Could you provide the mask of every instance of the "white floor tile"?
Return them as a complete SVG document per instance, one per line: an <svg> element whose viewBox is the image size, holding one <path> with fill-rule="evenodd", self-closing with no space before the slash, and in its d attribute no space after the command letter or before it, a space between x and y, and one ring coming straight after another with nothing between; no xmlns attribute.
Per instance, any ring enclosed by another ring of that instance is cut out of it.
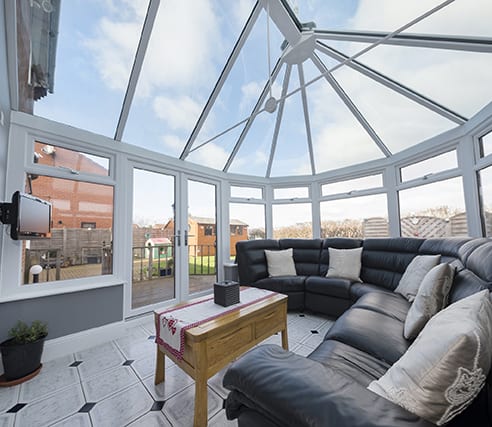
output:
<svg viewBox="0 0 492 427"><path fill-rule="evenodd" d="M77 367L80 376L83 381L87 380L94 376L99 374L103 371L120 365L126 360L113 342L109 342L104 344L75 354L76 360L84 362Z"/></svg>
<svg viewBox="0 0 492 427"><path fill-rule="evenodd" d="M148 412L154 403L152 399L141 383L138 383L96 404L90 412L90 415L94 426L107 427L121 427L135 420Z"/></svg>
<svg viewBox="0 0 492 427"><path fill-rule="evenodd" d="M144 379L155 374L156 357L155 352L151 355L149 355L142 359L137 360L132 363L131 367L136 373L140 379ZM165 363L166 368L170 367L171 363L170 359L166 358Z"/></svg>
<svg viewBox="0 0 492 427"><path fill-rule="evenodd" d="M51 426L52 427L92 427L92 425L89 414L85 413L77 413Z"/></svg>
<svg viewBox="0 0 492 427"><path fill-rule="evenodd" d="M302 344L298 344L298 345L292 348L291 351L297 354L305 357L309 355L309 354L314 350Z"/></svg>
<svg viewBox="0 0 492 427"><path fill-rule="evenodd" d="M128 427L174 427L170 423L166 418L162 412L158 411L151 411L135 421L131 423Z"/></svg>
<svg viewBox="0 0 492 427"><path fill-rule="evenodd" d="M63 363L59 362L50 366L43 367L38 375L32 379L22 384L19 399L20 402L30 402L45 398L51 394L57 392L70 385L79 383L80 379L76 368L68 365L74 361L72 360L63 360Z"/></svg>
<svg viewBox="0 0 492 427"><path fill-rule="evenodd" d="M151 394L155 400L166 400L187 387L192 384L194 384L194 380L176 365L175 365L165 370L165 381L157 385L154 384L154 378L153 376L146 378L143 382L145 386Z"/></svg>
<svg viewBox="0 0 492 427"><path fill-rule="evenodd" d="M4 414L0 415L0 427L12 427L14 426L15 414L9 414Z"/></svg>
<svg viewBox="0 0 492 427"><path fill-rule="evenodd" d="M14 406L18 401L19 394L21 386L17 385L12 387L0 387L0 414L8 410Z"/></svg>
<svg viewBox="0 0 492 427"><path fill-rule="evenodd" d="M99 402L107 397L131 386L139 381L139 379L130 366L118 366L117 368L108 370L97 376L87 381L82 382L82 385L87 402Z"/></svg>
<svg viewBox="0 0 492 427"><path fill-rule="evenodd" d="M16 415L15 427L23 427L27 426L32 427L43 427L59 421L77 412L85 403L83 393L80 384L76 384L68 387L55 394L53 394L49 397L29 404L20 410Z"/></svg>
<svg viewBox="0 0 492 427"><path fill-rule="evenodd" d="M188 427L193 425L194 413L194 399L195 395L194 390L194 385L192 385L170 399L164 404L163 411L166 416L170 421L173 427ZM214 392L208 387L208 405L207 410L209 419L217 413L222 407L223 400Z"/></svg>
<svg viewBox="0 0 492 427"><path fill-rule="evenodd" d="M208 425L210 427L237 427L238 424L237 419L231 421L226 418L225 410L222 410L212 418L209 420Z"/></svg>

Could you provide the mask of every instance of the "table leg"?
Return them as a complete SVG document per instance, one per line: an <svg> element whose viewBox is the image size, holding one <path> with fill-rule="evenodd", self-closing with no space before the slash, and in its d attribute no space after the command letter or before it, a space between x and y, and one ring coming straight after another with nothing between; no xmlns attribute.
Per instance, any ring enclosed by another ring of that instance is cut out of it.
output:
<svg viewBox="0 0 492 427"><path fill-rule="evenodd" d="M286 324L284 328L281 332L282 345L283 349L288 350L288 338L287 331L287 327Z"/></svg>
<svg viewBox="0 0 492 427"><path fill-rule="evenodd" d="M155 385L159 384L165 380L165 353L161 352L158 345L156 345L156 362L155 381Z"/></svg>
<svg viewBox="0 0 492 427"><path fill-rule="evenodd" d="M208 393L207 384L207 365L208 367L206 344L205 342L200 342L195 345L195 364L196 362L195 370L195 393L194 416L194 427L202 427L207 426L208 412L207 408L208 404L207 397Z"/></svg>

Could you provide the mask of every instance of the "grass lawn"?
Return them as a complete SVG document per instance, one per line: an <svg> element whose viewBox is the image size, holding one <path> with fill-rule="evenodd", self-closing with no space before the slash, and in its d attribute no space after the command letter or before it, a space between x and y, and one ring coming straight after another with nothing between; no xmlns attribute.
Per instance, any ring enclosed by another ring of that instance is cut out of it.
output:
<svg viewBox="0 0 492 427"><path fill-rule="evenodd" d="M190 275L215 275L216 260L215 256L211 255L212 256L200 256L196 257L190 256L188 262ZM161 259L159 264L159 260L154 260L152 264L153 266L153 276L155 277L159 276L159 269L165 269L167 264L165 259ZM144 271L147 271L148 265L148 260L144 259L142 264ZM135 267L139 267L139 263L136 263Z"/></svg>

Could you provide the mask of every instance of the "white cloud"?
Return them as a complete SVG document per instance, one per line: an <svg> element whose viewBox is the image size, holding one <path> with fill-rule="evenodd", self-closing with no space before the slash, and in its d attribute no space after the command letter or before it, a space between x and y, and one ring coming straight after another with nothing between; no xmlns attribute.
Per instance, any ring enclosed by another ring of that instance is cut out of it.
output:
<svg viewBox="0 0 492 427"><path fill-rule="evenodd" d="M193 152L189 155L188 160L198 164L218 169L222 169L224 166L230 154L221 147L211 142L204 146L204 147Z"/></svg>
<svg viewBox="0 0 492 427"><path fill-rule="evenodd" d="M163 120L171 130L182 130L188 132L190 132L198 118L201 112L202 106L190 97L183 95L174 99L163 96L156 96L153 101L153 109L157 117Z"/></svg>

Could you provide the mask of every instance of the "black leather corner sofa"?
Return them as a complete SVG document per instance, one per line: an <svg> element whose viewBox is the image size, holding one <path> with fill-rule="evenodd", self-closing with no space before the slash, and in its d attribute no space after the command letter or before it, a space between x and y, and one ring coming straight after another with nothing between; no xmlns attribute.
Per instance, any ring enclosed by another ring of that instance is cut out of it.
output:
<svg viewBox="0 0 492 427"><path fill-rule="evenodd" d="M230 392L225 405L228 419L237 419L240 427L304 426L349 427L427 427L435 425L411 413L367 389L368 384L381 377L407 350L412 342L403 337L403 326L411 303L399 294L393 292L406 268L416 255L441 255L441 262L449 262L456 270L449 298L449 304L485 289L492 290L492 239L482 238L421 239L415 238L370 238L364 239L328 238L324 239L273 239L238 242L236 246L239 278L241 285L253 286L283 293L289 295L288 306L290 310L311 310L338 318L319 346L306 358L273 345L262 345L252 350L236 361L226 372L223 383ZM488 375L486 384L470 406L446 425L452 426L483 427L492 425L492 374ZM329 268L329 247L340 249L362 248L361 283L337 278L324 277ZM292 247L297 276L269 277L264 250L280 250Z"/></svg>

